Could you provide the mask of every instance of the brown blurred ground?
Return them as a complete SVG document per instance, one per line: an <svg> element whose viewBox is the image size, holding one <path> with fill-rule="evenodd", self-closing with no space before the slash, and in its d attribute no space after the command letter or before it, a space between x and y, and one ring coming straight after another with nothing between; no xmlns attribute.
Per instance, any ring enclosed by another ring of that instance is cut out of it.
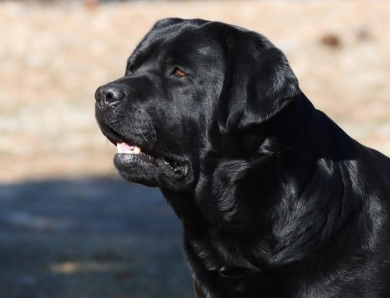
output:
<svg viewBox="0 0 390 298"><path fill-rule="evenodd" d="M49 5L50 0L46 0L44 5L0 1L0 298L132 298L192 298L190 275L181 252L179 222L156 189L149 189L108 178L81 178L87 176L117 176L111 162L115 149L100 133L94 119L94 92L97 87L122 75L126 59L137 43L157 19L170 16L189 18L198 17L232 23L258 31L267 36L286 53L304 91L317 107L327 113L346 131L363 143L390 155L390 118L388 114L390 103L390 1L230 1L137 2L94 6L92 1L63 1L58 5Z"/></svg>
<svg viewBox="0 0 390 298"><path fill-rule="evenodd" d="M390 154L390 58L390 2L384 1L285 1L239 1L233 2L217 1L147 2L139 1L131 3L94 6L71 2L59 5L27 5L17 2L0 2L0 181L6 181L57 176L115 175L111 161L115 148L105 140L99 132L94 120L93 97L96 87L123 74L126 59L137 43L157 19L170 16L189 18L198 17L237 24L263 33L286 53L304 91L317 107L325 111L343 128L360 141L385 153Z"/></svg>

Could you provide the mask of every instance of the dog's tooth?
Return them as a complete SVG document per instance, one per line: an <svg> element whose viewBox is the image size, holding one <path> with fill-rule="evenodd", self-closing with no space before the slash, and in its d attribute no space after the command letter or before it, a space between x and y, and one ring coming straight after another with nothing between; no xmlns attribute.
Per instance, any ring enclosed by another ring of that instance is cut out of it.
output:
<svg viewBox="0 0 390 298"><path fill-rule="evenodd" d="M129 145L125 143L117 143L117 152L120 153L135 154L139 154L141 153L141 149L138 147L133 145Z"/></svg>
<svg viewBox="0 0 390 298"><path fill-rule="evenodd" d="M133 153L136 154L137 154L141 153L141 149L139 147L135 146L134 149Z"/></svg>
<svg viewBox="0 0 390 298"><path fill-rule="evenodd" d="M117 143L117 151L118 153L122 153L122 150L120 146L120 143Z"/></svg>

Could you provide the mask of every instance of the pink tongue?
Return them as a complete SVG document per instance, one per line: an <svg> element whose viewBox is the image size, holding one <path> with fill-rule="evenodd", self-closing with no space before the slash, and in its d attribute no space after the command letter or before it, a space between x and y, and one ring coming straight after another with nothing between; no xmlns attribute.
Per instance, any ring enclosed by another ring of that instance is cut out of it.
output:
<svg viewBox="0 0 390 298"><path fill-rule="evenodd" d="M118 144L120 149L124 151L133 150L134 150L135 146L131 146L124 142Z"/></svg>

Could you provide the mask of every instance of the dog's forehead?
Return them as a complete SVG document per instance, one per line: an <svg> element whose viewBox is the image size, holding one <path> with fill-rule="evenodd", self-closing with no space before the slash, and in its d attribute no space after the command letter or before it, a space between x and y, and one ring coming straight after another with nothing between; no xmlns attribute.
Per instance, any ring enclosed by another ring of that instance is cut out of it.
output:
<svg viewBox="0 0 390 298"><path fill-rule="evenodd" d="M129 59L131 61L138 59L142 60L142 57L159 56L169 56L168 59L172 59L172 57L182 57L195 56L199 58L210 56L210 54L218 52L222 45L218 42L217 35L206 27L197 25L196 26L183 22L183 23L165 28L152 29L139 44Z"/></svg>

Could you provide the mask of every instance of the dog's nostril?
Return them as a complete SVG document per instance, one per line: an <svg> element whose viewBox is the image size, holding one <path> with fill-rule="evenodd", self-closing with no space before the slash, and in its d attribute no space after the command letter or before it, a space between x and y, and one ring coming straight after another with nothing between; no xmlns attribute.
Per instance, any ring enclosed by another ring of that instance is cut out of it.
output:
<svg viewBox="0 0 390 298"><path fill-rule="evenodd" d="M106 95L105 99L108 101L115 101L115 94L112 92L108 92Z"/></svg>
<svg viewBox="0 0 390 298"><path fill-rule="evenodd" d="M113 102L121 100L125 95L124 89L119 86L115 85L105 85L98 88L95 94L95 97L97 101Z"/></svg>

